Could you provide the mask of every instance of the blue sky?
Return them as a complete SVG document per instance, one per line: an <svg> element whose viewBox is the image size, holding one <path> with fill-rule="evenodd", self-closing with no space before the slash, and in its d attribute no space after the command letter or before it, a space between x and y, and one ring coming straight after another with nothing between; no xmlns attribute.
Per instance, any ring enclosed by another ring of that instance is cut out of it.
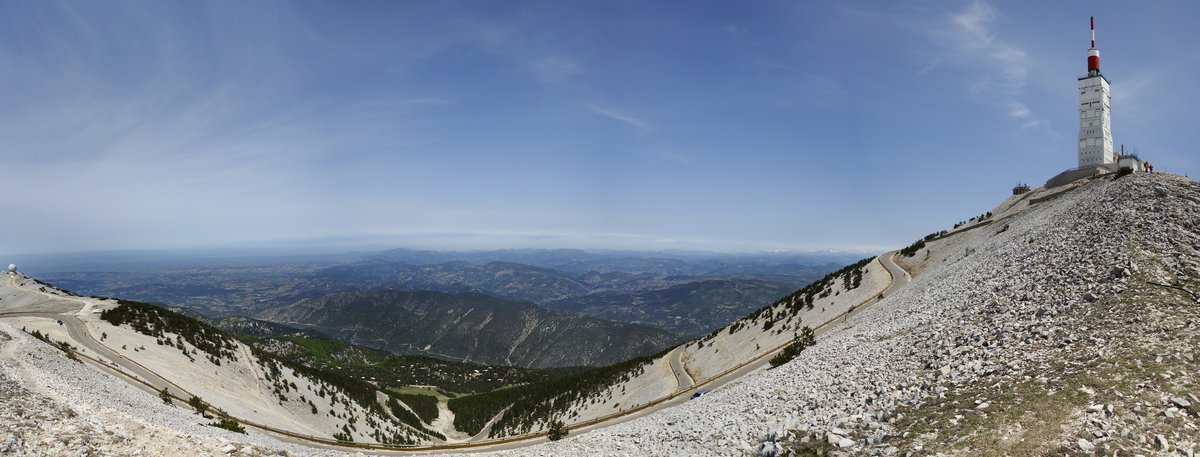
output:
<svg viewBox="0 0 1200 457"><path fill-rule="evenodd" d="M1200 73L1200 51L1191 22L1200 12L1195 2L624 2L90 2L13 1L0 3L0 177L8 192L0 201L0 253L356 243L435 248L562 247L738 251L891 248L993 208L1018 180L1035 185L1075 164L1077 117L1076 77L1086 72L1089 15L1096 15L1104 72L1113 83L1115 142L1136 149L1160 170L1189 175L1198 171L1194 150L1196 100L1189 76Z"/></svg>

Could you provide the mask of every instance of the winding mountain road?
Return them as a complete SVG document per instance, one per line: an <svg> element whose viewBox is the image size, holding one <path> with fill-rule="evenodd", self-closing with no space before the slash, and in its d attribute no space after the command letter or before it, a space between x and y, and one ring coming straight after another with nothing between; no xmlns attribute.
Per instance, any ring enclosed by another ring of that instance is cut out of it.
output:
<svg viewBox="0 0 1200 457"><path fill-rule="evenodd" d="M606 427L638 418L666 408L676 406L690 400L692 392L702 387L710 391L740 379L747 374L765 367L773 356L783 349L784 345L766 352L720 375L705 380L695 381L687 372L681 358L684 345L677 348L669 354L672 370L680 387L672 394L642 407L579 424L571 424L571 433L578 434ZM897 251L882 254L876 258L890 275L889 284L883 292L856 305L849 311L833 318L814 328L814 334L820 335L881 300L891 295L911 282L912 276L894 261ZM546 441L545 437L536 436L525 438L517 437L493 441L492 445L487 442L472 443L472 447L454 449L455 452L472 451L490 451L519 448ZM681 387L686 383L689 387Z"/></svg>
<svg viewBox="0 0 1200 457"><path fill-rule="evenodd" d="M855 315L881 299L908 285L911 280L911 275L894 261L894 256L898 253L894 251L876 257L889 274L890 280L889 286L880 294L854 306L849 311L813 328L815 335L820 335L837 323L846 322L851 316ZM751 371L764 367L773 355L783 348L779 347L761 354L745 365L725 374L703 381L700 385L707 386L710 390L725 384L732 380L740 377ZM682 346L671 352L671 367L675 374L678 384L677 392L687 390L697 385L696 381L687 373L685 365L682 361Z"/></svg>
<svg viewBox="0 0 1200 457"><path fill-rule="evenodd" d="M669 355L669 363L676 380L677 386L676 391L681 391L689 389L695 384L693 379L686 369L682 360L682 356L686 345L682 345L675 348Z"/></svg>
<svg viewBox="0 0 1200 457"><path fill-rule="evenodd" d="M9 287L42 295L48 298L73 301L80 303L81 307L76 313L64 314L41 312L10 312L0 313L0 317L33 317L59 321L66 329L72 341L88 351L94 360L98 356L108 360L115 364L127 376L134 376L143 382L152 385L154 393L165 387L171 390L179 396L188 393L180 387L154 372L132 360L114 351L99 341L88 331L86 323L78 317L77 313L87 309L88 305L95 305L85 299L76 297L65 297L35 289L23 287L16 282L17 275L9 275ZM138 385L148 391L152 391L149 386ZM114 369L110 366L104 367L108 369Z"/></svg>
<svg viewBox="0 0 1200 457"><path fill-rule="evenodd" d="M893 251L876 257L888 272L890 277L890 285L879 295L868 299L852 307L849 311L813 328L814 335L818 336L826 332L836 324L845 322L851 317L907 285L911 280L911 275L896 263L893 258L897 252ZM780 346L756 357L742 366L723 374L698 383L696 387L706 387L710 390L717 388L743 376L748 373L766 366L771 358L784 347Z"/></svg>
<svg viewBox="0 0 1200 457"><path fill-rule="evenodd" d="M692 391L704 387L709 390L721 387L767 365L771 357L786 345L779 346L717 376L697 382L688 372L682 359L684 344L669 353L669 363L677 384L677 389L670 395L637 408L571 426L572 433L578 434L624 422L688 401ZM362 444L335 444L269 428L259 427L251 421L243 421L244 425L253 426L281 440L320 448L344 450L348 448L369 449L374 453L397 454L417 452L427 453L489 451L526 447L546 440L544 435L528 435L485 441L434 446L419 446L408 449ZM115 362L128 373L132 373L158 388L170 386L182 393L187 393L164 378L113 351L94 339L87 329L85 323L74 314L35 313L5 313L0 316L29 316L63 320L72 339L92 351ZM877 259L890 275L890 284L883 292L854 306L848 311L814 328L814 334L821 335L835 324L844 322L854 315L909 284L912 276L894 261L895 251L879 255ZM10 277L9 286L55 298L79 301L85 310L89 304L86 300L70 297L63 297L17 286L14 278Z"/></svg>

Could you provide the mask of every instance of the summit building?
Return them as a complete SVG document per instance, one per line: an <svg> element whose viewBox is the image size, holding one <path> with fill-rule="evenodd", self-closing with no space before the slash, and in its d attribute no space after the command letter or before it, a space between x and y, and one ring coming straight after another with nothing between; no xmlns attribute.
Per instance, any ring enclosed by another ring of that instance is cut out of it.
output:
<svg viewBox="0 0 1200 457"><path fill-rule="evenodd" d="M1091 19L1092 38L1087 60L1088 70L1087 75L1079 78L1080 116L1080 125L1078 149L1078 166L1083 167L1099 165L1116 164L1120 158L1114 150L1111 129L1111 106L1110 83L1100 72L1100 53L1095 44L1094 18Z"/></svg>

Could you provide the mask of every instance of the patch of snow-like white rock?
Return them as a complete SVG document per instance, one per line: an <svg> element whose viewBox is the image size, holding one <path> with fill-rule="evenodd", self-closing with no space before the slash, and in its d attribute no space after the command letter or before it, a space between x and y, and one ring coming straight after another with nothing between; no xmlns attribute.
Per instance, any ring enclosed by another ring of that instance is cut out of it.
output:
<svg viewBox="0 0 1200 457"><path fill-rule="evenodd" d="M60 351L31 337L4 320L0 320L0 454L20 456L67 455L111 455L134 456L189 455L222 455L229 446L245 455L343 455L339 452L329 452L284 443L251 430L247 436L204 425L209 422L187 408L166 405L158 398L88 364L67 360Z"/></svg>
<svg viewBox="0 0 1200 457"><path fill-rule="evenodd" d="M356 402L347 400L340 390L281 366L278 378L271 380L262 361L245 344L234 341L236 360L224 359L219 365L212 363L207 355L168 332L161 340L136 331L127 326L114 326L91 311L116 307L116 302L85 297L70 297L76 309L83 308L70 319L79 319L94 341L171 382L170 392L183 398L197 396L210 405L242 421L327 440L335 433L348 431L355 442L376 442L372 434L377 429L387 437L402 435L411 439L419 436L409 426L388 420L373 422L366 419L371 413ZM66 328L50 317L9 317L3 319L14 328L40 332L54 341L69 342L83 355L110 363L103 355L93 353L71 337ZM27 306L19 311L45 311L37 300L53 300L64 294L50 287L43 287L24 277L16 278L10 275L0 288L6 296L20 298ZM352 418L358 423L348 429L343 428ZM189 355L185 355L179 344L186 346Z"/></svg>
<svg viewBox="0 0 1200 457"><path fill-rule="evenodd" d="M829 287L827 296L816 298L811 308L791 314L785 302L772 305L773 314L789 316L768 330L762 330L763 320L744 320L737 331L730 333L728 325L712 337L702 339L703 344L690 343L678 350L683 351L681 358L687 377L695 383L715 377L791 341L799 330L806 326L814 328L831 321L851 309L879 295L889 284L889 274L877 259L863 267L862 283L849 290L842 280L835 280ZM568 424L582 422L625 411L663 398L686 386L680 385L671 365L672 352L642 367L643 371L628 381L612 387L597 395L578 402L564 418Z"/></svg>
<svg viewBox="0 0 1200 457"><path fill-rule="evenodd" d="M877 296L886 289L889 283L889 274L877 259L864 266L862 283L857 287L847 290L842 280L835 280L830 286L828 296L816 298L811 309L805 309L789 317L768 330L762 331L762 322L755 320L749 321L748 325L731 334L726 328L702 346L689 344L685 347L684 361L690 373L698 380L707 379L718 375L745 361L791 341L797 331L805 327L815 328L832 320L856 306ZM781 315L789 315L784 303L773 305L773 313Z"/></svg>

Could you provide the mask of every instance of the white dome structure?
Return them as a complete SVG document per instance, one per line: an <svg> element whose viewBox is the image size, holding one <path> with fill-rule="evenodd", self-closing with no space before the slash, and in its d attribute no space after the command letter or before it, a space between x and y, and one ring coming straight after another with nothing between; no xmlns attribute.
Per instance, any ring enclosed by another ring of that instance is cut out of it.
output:
<svg viewBox="0 0 1200 457"><path fill-rule="evenodd" d="M7 271L10 273L15 273L17 268L18 267L14 264L10 264L7 268Z"/></svg>

